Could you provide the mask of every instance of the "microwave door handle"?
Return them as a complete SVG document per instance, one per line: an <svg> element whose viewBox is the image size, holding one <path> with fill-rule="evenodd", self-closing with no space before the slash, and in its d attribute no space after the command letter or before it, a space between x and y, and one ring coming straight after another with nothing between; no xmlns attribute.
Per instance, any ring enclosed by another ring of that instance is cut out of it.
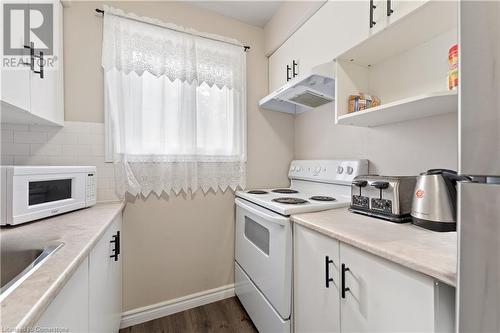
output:
<svg viewBox="0 0 500 333"><path fill-rule="evenodd" d="M241 200L240 199L236 199L235 201L237 205L264 219L281 225L286 226L288 222L288 218L282 217L278 217L267 214L245 203Z"/></svg>

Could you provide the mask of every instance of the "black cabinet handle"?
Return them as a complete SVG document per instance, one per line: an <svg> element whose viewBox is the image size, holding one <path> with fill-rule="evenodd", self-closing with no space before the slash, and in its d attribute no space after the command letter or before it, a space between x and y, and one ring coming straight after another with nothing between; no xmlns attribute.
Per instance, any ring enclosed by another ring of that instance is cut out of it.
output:
<svg viewBox="0 0 500 333"><path fill-rule="evenodd" d="M114 244L113 253L113 254L109 257L114 259L114 261L118 261L120 252L121 252L120 243L120 231L117 231L117 234L112 236L114 238L109 242L113 244Z"/></svg>
<svg viewBox="0 0 500 333"><path fill-rule="evenodd" d="M375 2L372 0L370 0L370 11L369 24L370 28L374 28L372 27L376 25L376 22L374 20L374 9L376 9L376 7L373 3Z"/></svg>
<svg viewBox="0 0 500 333"><path fill-rule="evenodd" d="M42 79L44 78L44 63L43 52L41 51L40 50L39 55L35 55L35 51L34 42L30 42L30 45L24 45L24 48L30 50L30 63L28 64L23 62L24 65L30 66L30 68L34 73L39 74ZM39 72L34 70L35 62L35 58L39 58L39 64L40 68Z"/></svg>
<svg viewBox="0 0 500 333"><path fill-rule="evenodd" d="M325 284L326 288L330 288L329 287L330 282L334 282L334 279L329 276L329 265L332 264L333 264L333 260L330 259L329 256L325 256Z"/></svg>
<svg viewBox="0 0 500 333"><path fill-rule="evenodd" d="M286 69L287 82L290 81L291 77L290 75L291 69L292 68L288 65L287 64Z"/></svg>
<svg viewBox="0 0 500 333"><path fill-rule="evenodd" d="M347 291L350 291L350 288L345 286L346 284L345 273L351 270L343 263L342 262L341 269L341 296L344 300L346 297L346 295L345 295Z"/></svg>
<svg viewBox="0 0 500 333"><path fill-rule="evenodd" d="M391 0L387 0L387 16L391 16L391 14L395 11L392 8L391 4Z"/></svg>
<svg viewBox="0 0 500 333"><path fill-rule="evenodd" d="M39 74L41 79L45 78L44 77L44 62L43 53L44 52L40 51L39 56L33 56L39 58L39 64L40 70L38 71L33 71L34 73Z"/></svg>
<svg viewBox="0 0 500 333"><path fill-rule="evenodd" d="M23 63L26 65L29 65L31 70L34 71L34 57L35 59L34 50L34 42L30 42L30 45L24 45L24 48L30 50L30 63L28 64Z"/></svg>
<svg viewBox="0 0 500 333"><path fill-rule="evenodd" d="M292 76L293 78L297 76L298 74L297 65L298 67L298 61L297 63L294 59L292 62Z"/></svg>

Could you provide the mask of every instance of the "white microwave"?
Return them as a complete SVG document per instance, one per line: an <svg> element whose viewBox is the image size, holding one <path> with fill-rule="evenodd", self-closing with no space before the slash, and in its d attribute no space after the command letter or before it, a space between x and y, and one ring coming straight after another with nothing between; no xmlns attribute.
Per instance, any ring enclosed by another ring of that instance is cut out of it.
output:
<svg viewBox="0 0 500 333"><path fill-rule="evenodd" d="M79 209L91 206L96 203L96 168L92 166L1 166L1 185L0 225L15 225Z"/></svg>

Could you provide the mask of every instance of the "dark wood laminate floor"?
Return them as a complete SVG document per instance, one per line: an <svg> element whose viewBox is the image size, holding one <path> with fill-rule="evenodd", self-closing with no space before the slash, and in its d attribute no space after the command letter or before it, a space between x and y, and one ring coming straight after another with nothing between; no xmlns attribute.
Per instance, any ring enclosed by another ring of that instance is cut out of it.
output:
<svg viewBox="0 0 500 333"><path fill-rule="evenodd" d="M157 333L212 332L222 332L231 333L235 332L242 333L257 333L256 329L237 298L233 297L227 299L202 306L161 318L127 328L121 329L119 333Z"/></svg>

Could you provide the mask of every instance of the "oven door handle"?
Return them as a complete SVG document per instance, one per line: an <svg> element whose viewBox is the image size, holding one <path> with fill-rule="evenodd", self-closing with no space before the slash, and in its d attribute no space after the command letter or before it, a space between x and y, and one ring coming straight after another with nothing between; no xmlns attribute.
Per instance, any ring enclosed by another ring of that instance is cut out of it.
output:
<svg viewBox="0 0 500 333"><path fill-rule="evenodd" d="M285 217L271 216L273 215L267 214L245 203L243 200L236 198L235 203L242 208L268 221L279 224L285 226L289 223L289 218Z"/></svg>

